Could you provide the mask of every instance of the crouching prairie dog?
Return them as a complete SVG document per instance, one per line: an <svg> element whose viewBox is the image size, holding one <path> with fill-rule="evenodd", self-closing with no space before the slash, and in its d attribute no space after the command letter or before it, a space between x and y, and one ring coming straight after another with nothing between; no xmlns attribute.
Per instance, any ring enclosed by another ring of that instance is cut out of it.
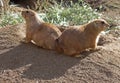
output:
<svg viewBox="0 0 120 83"><path fill-rule="evenodd" d="M87 50L85 49L90 49L95 50L97 46L98 36L101 31L103 31L109 27L109 25L105 20L101 19L97 19L89 23L83 24L85 25L75 26L71 27L65 30L57 40L56 38L56 48L58 52L62 52L67 55L74 56L75 56L83 51Z"/></svg>
<svg viewBox="0 0 120 83"><path fill-rule="evenodd" d="M22 10L22 15L24 18L26 22L26 36L24 42L27 43L33 41L36 45L46 49L53 49L54 51L55 47L55 40L61 35L61 31L54 25L49 23L47 23L40 19L40 18L37 13L32 10L24 10L23 12Z"/></svg>

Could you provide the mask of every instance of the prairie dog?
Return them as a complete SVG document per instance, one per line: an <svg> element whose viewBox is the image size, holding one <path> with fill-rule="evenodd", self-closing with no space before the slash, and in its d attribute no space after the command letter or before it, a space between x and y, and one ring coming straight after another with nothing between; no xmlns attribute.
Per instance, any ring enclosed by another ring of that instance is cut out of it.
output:
<svg viewBox="0 0 120 83"><path fill-rule="evenodd" d="M105 20L101 19L97 19L89 23L83 24L85 25L75 26L74 28L74 26L67 29L63 31L63 32L59 38L57 39L56 40L56 48L58 52L62 52L67 55L71 56L75 56L83 51L87 50L85 49L90 49L95 50L97 46L98 36L101 31L103 31L109 27L109 25Z"/></svg>
<svg viewBox="0 0 120 83"><path fill-rule="evenodd" d="M26 22L26 33L25 42L27 43L33 41L36 45L46 49L54 50L55 48L55 40L61 35L61 31L54 25L49 23L47 23L40 19L37 13L32 10L24 10L23 12L22 10L22 15L24 18Z"/></svg>

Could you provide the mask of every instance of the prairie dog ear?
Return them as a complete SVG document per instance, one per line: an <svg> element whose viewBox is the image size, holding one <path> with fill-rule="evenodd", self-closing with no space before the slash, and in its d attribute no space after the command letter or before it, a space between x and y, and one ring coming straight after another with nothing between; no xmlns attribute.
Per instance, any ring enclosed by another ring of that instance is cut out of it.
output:
<svg viewBox="0 0 120 83"><path fill-rule="evenodd" d="M96 22L93 23L94 27L97 27L98 26Z"/></svg>
<svg viewBox="0 0 120 83"><path fill-rule="evenodd" d="M30 11L28 11L30 16L34 16L36 14L34 12L29 10Z"/></svg>
<svg viewBox="0 0 120 83"><path fill-rule="evenodd" d="M35 14L33 13L31 13L31 16L35 16Z"/></svg>

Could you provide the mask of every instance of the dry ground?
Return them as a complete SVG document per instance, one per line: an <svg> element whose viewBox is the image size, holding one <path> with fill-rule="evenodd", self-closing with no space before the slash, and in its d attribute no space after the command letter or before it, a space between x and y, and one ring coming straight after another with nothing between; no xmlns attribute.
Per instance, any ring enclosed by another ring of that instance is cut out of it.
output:
<svg viewBox="0 0 120 83"><path fill-rule="evenodd" d="M24 36L24 25L22 24L4 28L0 28L0 83L120 83L120 30L114 30L101 37L100 40L99 45L101 45L102 49L95 51L87 52L87 51L82 53L80 58L75 58L56 53L57 52L42 49L32 44L25 44L20 42ZM117 18L114 16L118 16L117 20L119 20L120 12L120 8L117 12L113 12L111 13L111 17L115 17L113 19ZM104 13L107 15L108 11ZM111 1L113 0L108 0Z"/></svg>

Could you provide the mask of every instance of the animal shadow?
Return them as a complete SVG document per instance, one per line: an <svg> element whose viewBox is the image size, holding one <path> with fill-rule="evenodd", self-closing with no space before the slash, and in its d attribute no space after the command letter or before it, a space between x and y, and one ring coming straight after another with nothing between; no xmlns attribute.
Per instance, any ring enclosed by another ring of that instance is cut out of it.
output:
<svg viewBox="0 0 120 83"><path fill-rule="evenodd" d="M78 63L88 55L89 55L89 53L87 54L82 58L77 58L71 57L56 53L57 52L42 49L32 44L23 44L23 43L19 45L8 51L1 54L0 55L0 70L12 69L10 70L26 66L27 65L31 65L25 70L24 71L22 76L23 78L34 79L44 79L48 80L50 79L57 78L64 75L67 70L72 67Z"/></svg>

